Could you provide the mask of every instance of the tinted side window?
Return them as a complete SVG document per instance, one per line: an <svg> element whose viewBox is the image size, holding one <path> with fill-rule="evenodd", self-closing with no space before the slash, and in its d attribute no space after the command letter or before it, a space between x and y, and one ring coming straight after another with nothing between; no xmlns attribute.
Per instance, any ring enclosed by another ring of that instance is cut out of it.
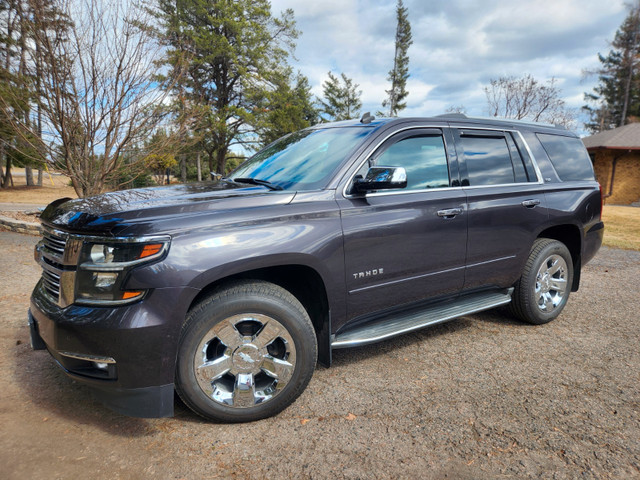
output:
<svg viewBox="0 0 640 480"><path fill-rule="evenodd" d="M508 134L506 138L510 151L511 155L513 170L514 170L515 180L518 183L525 183L530 181L527 174L523 160L517 147L513 140L512 136Z"/></svg>
<svg viewBox="0 0 640 480"><path fill-rule="evenodd" d="M431 135L405 138L391 145L375 158L374 165L404 167L407 174L407 189L421 189L449 187L449 174L443 137L439 135Z"/></svg>
<svg viewBox="0 0 640 480"><path fill-rule="evenodd" d="M516 144L526 170L529 182L537 182L538 180L535 169L532 162L531 158L528 153L527 149L521 137L517 134L512 133L512 137Z"/></svg>
<svg viewBox="0 0 640 480"><path fill-rule="evenodd" d="M566 181L594 180L594 175L590 160L586 149L582 141L578 138L547 134L537 134L538 139L540 140L556 171L561 180Z"/></svg>
<svg viewBox="0 0 640 480"><path fill-rule="evenodd" d="M462 135L461 140L464 156L469 178L469 183L472 186L483 185L492 185L514 183L514 173L508 146L504 136L472 136Z"/></svg>

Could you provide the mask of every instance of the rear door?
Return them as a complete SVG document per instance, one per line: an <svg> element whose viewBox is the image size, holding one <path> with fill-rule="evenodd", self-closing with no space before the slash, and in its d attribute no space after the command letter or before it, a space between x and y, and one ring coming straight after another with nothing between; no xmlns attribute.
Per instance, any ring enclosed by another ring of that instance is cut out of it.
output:
<svg viewBox="0 0 640 480"><path fill-rule="evenodd" d="M463 285L466 248L467 222L465 193L460 186L451 132L443 128L421 128L401 131L391 136L372 152L356 173L364 176L371 165L405 167L409 184L403 189L379 191L365 195L353 195L347 191L339 199L344 237L348 317L353 318L398 305L459 292Z"/></svg>
<svg viewBox="0 0 640 480"><path fill-rule="evenodd" d="M542 182L524 142L517 131L492 130L471 128L456 128L454 132L459 159L462 184L467 197L468 213L467 265L465 275L464 290L493 286L505 287L512 285L519 277L539 228L547 222L548 211Z"/></svg>

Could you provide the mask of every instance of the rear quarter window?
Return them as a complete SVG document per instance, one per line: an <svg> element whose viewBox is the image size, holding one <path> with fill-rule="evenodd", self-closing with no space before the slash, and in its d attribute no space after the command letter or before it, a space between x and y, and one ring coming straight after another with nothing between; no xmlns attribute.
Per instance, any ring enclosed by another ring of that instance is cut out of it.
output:
<svg viewBox="0 0 640 480"><path fill-rule="evenodd" d="M579 181L594 180L594 175L592 165L588 153L582 141L578 138L547 134L536 134L552 163L559 177L563 181Z"/></svg>

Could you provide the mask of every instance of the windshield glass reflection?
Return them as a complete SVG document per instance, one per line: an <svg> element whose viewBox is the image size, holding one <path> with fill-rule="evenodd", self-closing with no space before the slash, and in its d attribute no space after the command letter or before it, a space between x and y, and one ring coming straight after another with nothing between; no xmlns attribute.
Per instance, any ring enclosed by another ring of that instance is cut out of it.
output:
<svg viewBox="0 0 640 480"><path fill-rule="evenodd" d="M308 190L321 188L326 185L334 171L365 137L372 133L373 129L366 127L309 129L290 134L277 141L256 154L241 165L228 176L232 179L243 179L250 178L268 182L283 189Z"/></svg>

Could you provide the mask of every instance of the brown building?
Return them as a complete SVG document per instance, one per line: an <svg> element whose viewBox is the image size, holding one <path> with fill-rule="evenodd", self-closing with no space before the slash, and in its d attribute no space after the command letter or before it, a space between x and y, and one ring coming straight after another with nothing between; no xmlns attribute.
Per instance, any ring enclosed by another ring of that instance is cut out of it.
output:
<svg viewBox="0 0 640 480"><path fill-rule="evenodd" d="M640 123L633 123L612 130L604 131L582 139L592 159L597 180L601 184L606 204L612 204L627 205L640 201Z"/></svg>

